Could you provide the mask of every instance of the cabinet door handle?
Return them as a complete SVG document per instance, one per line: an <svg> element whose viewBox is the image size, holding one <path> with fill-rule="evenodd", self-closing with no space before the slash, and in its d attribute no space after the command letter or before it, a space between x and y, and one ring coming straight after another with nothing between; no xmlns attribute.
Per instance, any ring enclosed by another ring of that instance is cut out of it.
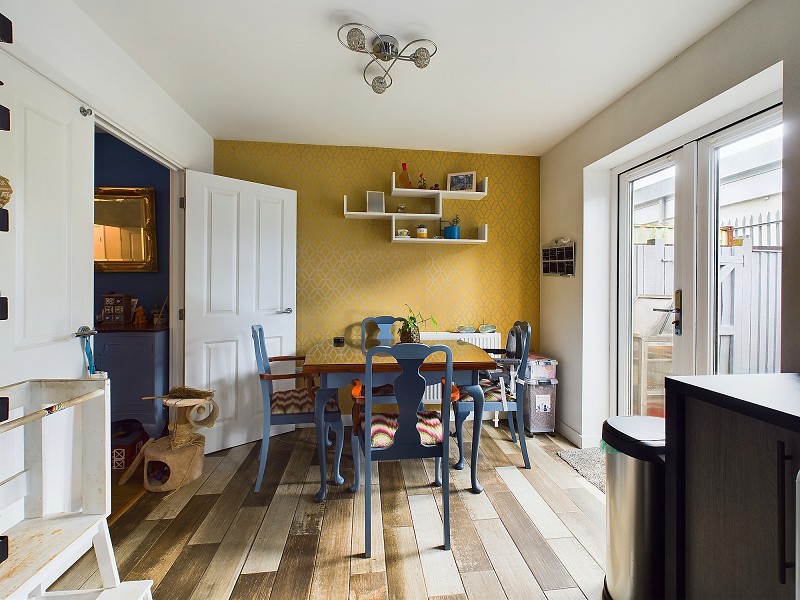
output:
<svg viewBox="0 0 800 600"><path fill-rule="evenodd" d="M284 310L280 310L276 311L276 314L291 314L293 313L293 309L291 307Z"/></svg>
<svg viewBox="0 0 800 600"><path fill-rule="evenodd" d="M777 497L778 519L778 579L781 584L786 584L786 568L794 568L794 562L787 562L786 557L786 502L785 498L786 488L786 461L792 459L792 455L785 455L785 443L782 441L777 441Z"/></svg>

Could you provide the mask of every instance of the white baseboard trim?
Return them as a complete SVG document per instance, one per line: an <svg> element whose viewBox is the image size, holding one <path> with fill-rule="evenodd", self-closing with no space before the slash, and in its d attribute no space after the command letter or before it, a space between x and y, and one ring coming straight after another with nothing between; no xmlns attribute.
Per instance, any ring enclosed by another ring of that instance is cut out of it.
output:
<svg viewBox="0 0 800 600"><path fill-rule="evenodd" d="M556 430L557 432L579 448L587 448L598 447L600 444L601 436L584 436L560 420L556 420Z"/></svg>

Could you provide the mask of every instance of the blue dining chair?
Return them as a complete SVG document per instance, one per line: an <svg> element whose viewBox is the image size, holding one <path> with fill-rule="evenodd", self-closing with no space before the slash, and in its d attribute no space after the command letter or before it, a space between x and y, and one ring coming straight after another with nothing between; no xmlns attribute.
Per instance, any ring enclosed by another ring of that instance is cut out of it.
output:
<svg viewBox="0 0 800 600"><path fill-rule="evenodd" d="M255 486L255 493L260 492L263 480L268 454L271 425L314 423L314 399L317 388L312 386L315 374L303 373L271 374L270 362L285 361L303 361L305 356L278 356L270 358L267 353L262 325L255 324L251 328L264 408L262 439L258 477ZM340 474L340 463L344 437L344 433L340 410L335 400L331 400L325 405L324 425L333 429L336 435L336 442L334 460L334 482L340 485L345 481ZM298 379L306 379L305 387L283 390L274 390L272 382L277 380Z"/></svg>
<svg viewBox="0 0 800 600"><path fill-rule="evenodd" d="M498 353L503 355L497 359L499 371L484 373L479 382L485 396L484 411L507 411L512 440L520 444L525 469L531 469L523 428L523 420L522 416L531 332L531 328L528 322L517 321L513 326L507 348L503 350L486 349L486 353ZM463 437L463 423L470 412L474 411L474 401L463 387L459 387L459 397L454 407L456 426L456 434L459 451L459 460L453 467L459 470L464 468ZM514 396L507 396L504 403L501 387L505 384L507 380L514 391ZM481 426L476 422L473 426Z"/></svg>
<svg viewBox="0 0 800 600"><path fill-rule="evenodd" d="M365 554L368 559L371 555L371 483L372 461L435 457L436 484L442 486L443 512L444 550L450 550L449 468L441 468L447 461L449 447L450 393L442 394L443 400L439 411L420 410L426 387L426 380L420 373L420 368L427 356L439 352L445 353L446 361L443 390L451 390L453 369L452 351L445 345L430 346L410 343L391 346L376 346L367 351L366 361L364 410L357 422L354 422L352 439L355 480L351 489L356 493L360 486L360 454L365 458ZM382 403L384 398L373 396L373 361L375 356L392 356L402 369L393 382L398 413L373 413L373 403Z"/></svg>

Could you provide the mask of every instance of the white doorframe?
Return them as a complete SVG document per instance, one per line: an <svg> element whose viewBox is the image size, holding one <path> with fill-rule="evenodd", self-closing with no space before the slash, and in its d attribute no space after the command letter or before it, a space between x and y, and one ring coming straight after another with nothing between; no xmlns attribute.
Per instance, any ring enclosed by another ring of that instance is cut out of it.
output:
<svg viewBox="0 0 800 600"><path fill-rule="evenodd" d="M677 374L708 374L716 372L717 298L717 216L715 208L716 197L713 188L716 175L715 151L719 147L779 123L781 119L780 95L774 94L715 121L612 170L612 200L619 203L621 194L620 175L629 171L640 176L650 170L657 170L660 155L672 147L677 171L689 176L676 177L675 229L691 236L692 243L675 244L675 289L683 289L683 335L675 338L673 370ZM629 277L624 276L630 264L629 251L620 251L631 246L630 233L619 224L629 222L630 215L623 211L629 207L619 204L618 219L613 223L616 245L617 288L612 320L617 326L617 345L611 363L615 367L611 393L611 414L629 414L630 362L621 360L622 349L629 345L631 333L630 308L625 309L622 301L631 293ZM635 169L639 164L644 167L640 173Z"/></svg>
<svg viewBox="0 0 800 600"><path fill-rule="evenodd" d="M157 151L134 135L124 129L102 114L95 114L97 127L115 137L168 169L170 178L169 207L170 220L169 281L169 387L182 385L184 381L184 323L179 318L179 310L184 306L184 277L185 255L184 243L185 235L184 211L180 206L180 201L184 194L185 167L169 157Z"/></svg>

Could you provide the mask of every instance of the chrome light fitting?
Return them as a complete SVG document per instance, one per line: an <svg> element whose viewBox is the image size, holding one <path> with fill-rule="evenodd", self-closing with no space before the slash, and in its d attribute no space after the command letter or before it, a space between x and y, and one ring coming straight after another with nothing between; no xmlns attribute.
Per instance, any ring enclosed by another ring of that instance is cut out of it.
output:
<svg viewBox="0 0 800 600"><path fill-rule="evenodd" d="M392 84L392 78L389 72L398 60L412 62L420 69L427 67L437 50L437 45L430 39L417 39L408 43L400 51L398 42L395 37L384 34L379 34L368 26L358 23L346 23L340 27L337 34L341 44L352 51L369 55L373 59L364 67L363 75L365 82L378 94L384 93ZM367 71L374 65L379 67L383 73L373 77L371 82L368 78ZM365 34L362 28L367 30L374 36L369 47L367 47ZM407 49L415 46L414 51L406 54ZM428 49L427 45L432 46L432 51ZM381 63L389 63L388 67ZM343 33L346 29L346 33L343 39Z"/></svg>

